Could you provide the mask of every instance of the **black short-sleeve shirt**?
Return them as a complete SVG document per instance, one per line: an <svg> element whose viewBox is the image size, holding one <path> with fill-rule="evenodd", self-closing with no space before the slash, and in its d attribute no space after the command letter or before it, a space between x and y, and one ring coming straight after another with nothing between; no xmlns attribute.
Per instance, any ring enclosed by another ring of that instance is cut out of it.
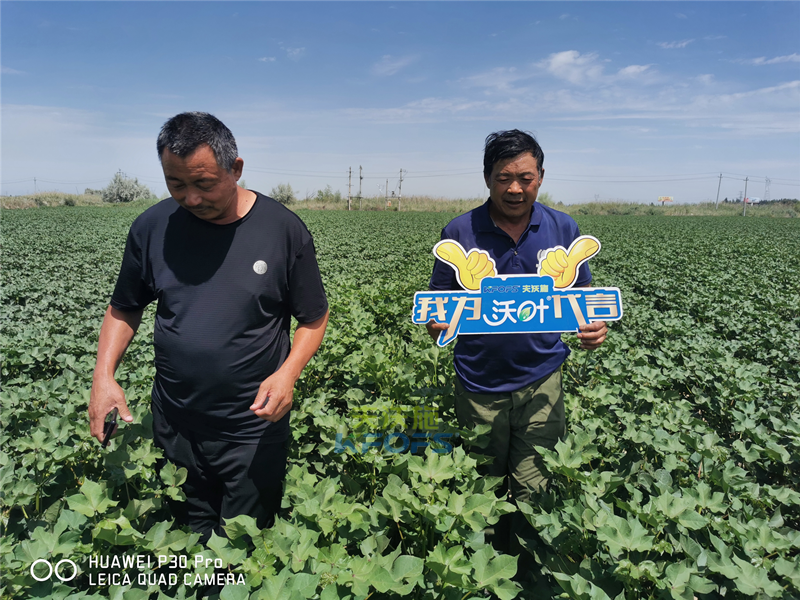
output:
<svg viewBox="0 0 800 600"><path fill-rule="evenodd" d="M255 204L243 218L222 226L199 219L170 198L145 211L131 226L118 280L110 304L121 311L139 310L157 300L154 336L156 374L152 397L173 425L224 441L255 442L265 437L275 441L288 437L289 414L274 424L257 417L249 409L262 381L281 367L290 350L290 322L293 315L300 324L315 321L324 315L328 307L311 235L299 217L272 199L258 193Z"/></svg>

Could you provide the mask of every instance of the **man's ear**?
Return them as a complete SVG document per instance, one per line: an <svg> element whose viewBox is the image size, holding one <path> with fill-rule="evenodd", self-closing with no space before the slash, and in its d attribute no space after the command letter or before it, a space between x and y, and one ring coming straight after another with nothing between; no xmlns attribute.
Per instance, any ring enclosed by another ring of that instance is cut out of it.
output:
<svg viewBox="0 0 800 600"><path fill-rule="evenodd" d="M244 161L241 157L237 157L234 162L232 166L231 171L237 181L240 179L243 172Z"/></svg>
<svg viewBox="0 0 800 600"><path fill-rule="evenodd" d="M540 179L540 183L542 182L544 178L545 171L543 168L541 171Z"/></svg>

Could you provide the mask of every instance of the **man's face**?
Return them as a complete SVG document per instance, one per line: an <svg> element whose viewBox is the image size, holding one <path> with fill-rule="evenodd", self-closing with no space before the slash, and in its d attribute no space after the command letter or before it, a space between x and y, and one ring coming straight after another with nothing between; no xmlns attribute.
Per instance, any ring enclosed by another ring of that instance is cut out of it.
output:
<svg viewBox="0 0 800 600"><path fill-rule="evenodd" d="M539 176L537 161L531 153L524 153L514 157L498 161L493 167L491 175L485 179L496 216L511 222L518 222L525 219L529 219L532 207L537 197L539 188L544 178Z"/></svg>
<svg viewBox="0 0 800 600"><path fill-rule="evenodd" d="M163 150L161 163L169 193L181 206L199 218L219 224L223 224L235 221L238 217L236 212L238 204L238 189L237 182L241 175L243 166L243 159L237 158L230 172L220 167L217 163L213 152L208 145L201 145L190 156L180 157L167 149Z"/></svg>

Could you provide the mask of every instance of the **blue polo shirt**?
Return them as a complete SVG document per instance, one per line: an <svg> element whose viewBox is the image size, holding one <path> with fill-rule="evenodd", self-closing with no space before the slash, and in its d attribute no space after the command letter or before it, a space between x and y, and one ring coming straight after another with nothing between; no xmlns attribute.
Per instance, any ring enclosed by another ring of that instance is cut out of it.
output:
<svg viewBox="0 0 800 600"><path fill-rule="evenodd" d="M560 367L569 354L569 349L562 341L559 333L540 334L459 335L454 352L454 364L456 373L466 390L473 393L502 393L516 391L550 374ZM494 260L499 274L529 274L537 272L539 251L558 246L566 248L580 235L577 224L570 216L536 202L533 206L530 223L516 244L508 234L494 224L489 212L490 198L485 204L452 220L442 231L441 238L457 240L466 251L475 248L485 249ZM460 290L453 268L440 260L436 260L430 283L430 290ZM580 268L575 287L589 286L592 276L585 262Z"/></svg>

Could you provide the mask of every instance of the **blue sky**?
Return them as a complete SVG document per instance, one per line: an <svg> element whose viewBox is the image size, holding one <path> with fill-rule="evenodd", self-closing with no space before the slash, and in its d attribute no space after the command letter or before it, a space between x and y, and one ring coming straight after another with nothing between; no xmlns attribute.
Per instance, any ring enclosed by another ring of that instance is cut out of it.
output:
<svg viewBox="0 0 800 600"><path fill-rule="evenodd" d="M79 190L104 187L118 169L141 180L159 195L166 191L154 147L159 128L168 117L186 110L205 110L221 118L236 135L248 187L267 193L278 183L290 183L301 199L328 185L347 194L347 168L354 168L353 193L358 191L358 167L363 166L363 194L380 194L388 177L390 191L397 191L400 168L406 170L401 192L454 198L486 196L482 175L482 145L488 132L513 128L533 131L545 151L543 191L566 203L605 200L650 202L669 194L679 203L714 200L722 172L721 198L738 196L748 175L748 196L764 196L766 176L771 178L770 197L800 197L800 8L799 2L127 2L3 2L0 6L2 88L2 194L24 194L39 190Z"/></svg>

